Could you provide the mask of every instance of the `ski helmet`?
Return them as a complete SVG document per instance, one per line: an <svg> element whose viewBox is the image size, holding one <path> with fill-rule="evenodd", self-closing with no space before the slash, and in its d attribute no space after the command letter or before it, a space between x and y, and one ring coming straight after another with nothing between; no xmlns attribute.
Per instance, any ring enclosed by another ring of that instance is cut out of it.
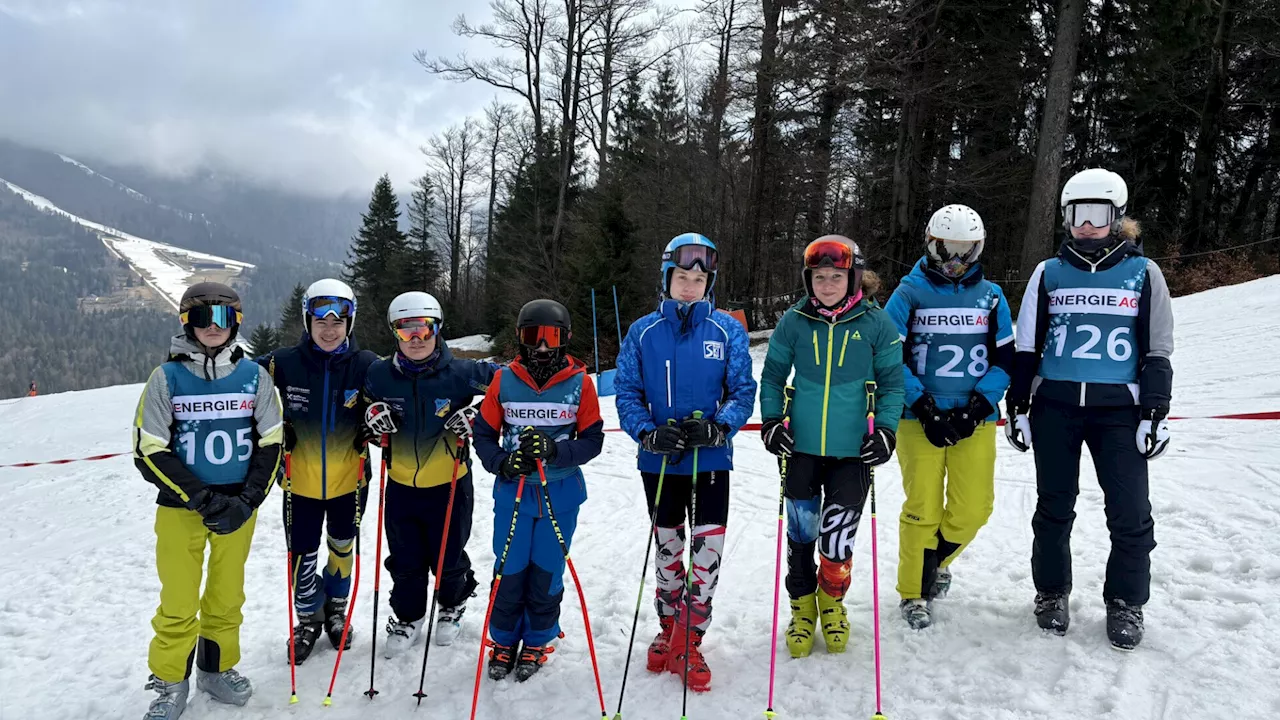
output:
<svg viewBox="0 0 1280 720"><path fill-rule="evenodd" d="M568 342L572 336L571 317L567 308L559 302L548 299L538 299L526 303L519 312L516 325L517 337L521 358L527 363L531 362L541 365L549 365L557 362L564 355ZM538 349L544 341L548 347L545 351Z"/></svg>
<svg viewBox="0 0 1280 720"><path fill-rule="evenodd" d="M1112 246L1117 242L1113 237L1117 223L1124 217L1127 209L1128 191L1126 183L1118 174L1102 168L1090 168L1073 175L1064 185L1060 201L1063 213L1063 226L1066 231L1068 244L1083 254L1093 254ZM1112 232L1105 238L1076 238L1071 231L1073 227L1082 227L1086 222L1096 228L1108 227Z"/></svg>
<svg viewBox="0 0 1280 720"><path fill-rule="evenodd" d="M933 214L926 228L926 249L929 265L945 276L953 279L962 277L979 260L985 245L985 228L981 218L977 212L965 205L953 204L942 207Z"/></svg>
<svg viewBox="0 0 1280 720"><path fill-rule="evenodd" d="M820 268L828 267L849 271L848 295L856 294L861 286L863 273L866 266L865 259L858 245L845 236L834 234L820 237L809 243L804 252L804 264L803 277L805 288L811 298L815 298L812 281L812 270Z"/></svg>
<svg viewBox="0 0 1280 720"><path fill-rule="evenodd" d="M350 286L339 280L331 278L325 278L312 283L306 290L303 296L302 303L304 330L309 334L311 330L311 322L313 318L323 318L331 315L346 321L348 336L353 330L357 307L356 297Z"/></svg>
<svg viewBox="0 0 1280 720"><path fill-rule="evenodd" d="M698 267L709 275L706 293L706 297L711 298L718 272L718 251L714 243L703 235L691 232L676 236L666 246L662 255L661 276L661 294L663 298L670 298L671 277L677 268L688 270Z"/></svg>
<svg viewBox="0 0 1280 720"><path fill-rule="evenodd" d="M443 326L443 313L439 302L429 293L418 291L413 291L399 294L390 304L387 313L387 323L397 338L407 342L415 335L427 339L439 333Z"/></svg>
<svg viewBox="0 0 1280 720"><path fill-rule="evenodd" d="M230 329L231 333L227 341L222 347L228 346L235 341L242 317L242 307L241 300L237 292L225 284L214 282L201 282L189 287L180 299L179 310L185 337L197 343L194 332L195 327L208 327L211 323ZM200 310L211 307L210 311ZM220 307L229 309L219 311Z"/></svg>

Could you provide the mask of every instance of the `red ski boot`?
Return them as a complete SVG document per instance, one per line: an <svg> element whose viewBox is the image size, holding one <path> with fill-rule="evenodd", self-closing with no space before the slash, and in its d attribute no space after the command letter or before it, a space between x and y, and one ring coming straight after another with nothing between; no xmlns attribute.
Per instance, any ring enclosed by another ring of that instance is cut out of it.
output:
<svg viewBox="0 0 1280 720"><path fill-rule="evenodd" d="M651 643L648 650L647 668L650 672L659 673L666 671L673 629L675 624L675 617L660 617L660 631Z"/></svg>
<svg viewBox="0 0 1280 720"><path fill-rule="evenodd" d="M667 662L667 669L678 676L685 677L686 660L685 656L687 649L688 659L687 666L688 674L686 679L689 689L698 692L710 691L711 673L700 650L703 633L692 629L688 631L688 648L685 643L686 628L678 624L673 628Z"/></svg>

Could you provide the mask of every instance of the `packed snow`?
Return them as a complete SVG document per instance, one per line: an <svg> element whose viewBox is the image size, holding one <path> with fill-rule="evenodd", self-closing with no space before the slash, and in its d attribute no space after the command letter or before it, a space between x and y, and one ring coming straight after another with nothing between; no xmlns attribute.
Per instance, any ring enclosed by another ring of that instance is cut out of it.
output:
<svg viewBox="0 0 1280 720"><path fill-rule="evenodd" d="M446 343L451 350L455 351L478 352L487 352L491 351L493 347L492 336L480 334L461 337L454 339L446 339Z"/></svg>
<svg viewBox="0 0 1280 720"><path fill-rule="evenodd" d="M78 216L66 211L47 199L0 178L0 182L39 210L63 216L98 233L101 240L113 254L129 263L149 285L169 303L176 308L183 293L198 273L189 266L197 262L220 263L234 273L255 266L251 264L148 240ZM183 258L184 264L171 259L165 255Z"/></svg>
<svg viewBox="0 0 1280 720"><path fill-rule="evenodd" d="M897 512L903 497L896 461L877 471L885 715L890 719L998 720L1060 718L1270 718L1280 713L1280 451L1276 422L1203 419L1225 411L1280 410L1280 282L1279 276L1176 300L1175 413L1172 450L1153 465L1151 482L1157 538L1145 642L1131 655L1113 651L1106 641L1101 589L1108 544L1101 494L1088 461L1083 468L1074 543L1073 627L1065 637L1046 636L1034 627L1029 559L1036 493L1033 457L999 445L996 507L990 523L956 565L951 595L936 605L936 625L920 633L906 628L896 611ZM0 532L9 551L0 555L1 719L140 718L153 694L143 690L151 617L159 597L153 557L154 491L124 459L0 471L0 506L11 510ZM473 600L457 644L432 648L422 711L414 712L422 648L392 661L377 658L377 698L368 700L375 511L366 515L354 647L344 655L331 709L321 707L336 655L322 638L313 657L297 669L300 703L290 707L284 547L277 490L262 513L248 567L241 670L254 681L255 695L244 709L218 706L193 689L186 718L437 718L468 718L488 582ZM778 486L775 463L751 432L738 437L732 508L714 623L703 647L715 678L710 693L689 696L689 719L730 720L761 716L767 698ZM586 589L609 717L614 716L648 527L631 441L621 433L609 433L602 456L584 468L591 497L583 509L572 555ZM874 707L869 521L863 520L848 603L853 632L848 653L791 659L779 643L776 710L783 720L871 717ZM28 398L0 408L0 464L125 451L140 385ZM482 682L478 718L520 720L600 717L577 597L570 587L564 601L565 640L550 666L527 684ZM680 718L681 686L675 675L646 673L643 653L656 628L650 569L622 716L642 720ZM469 551L487 582L493 524L489 474L477 468L476 516ZM384 574L379 619L385 623L390 578ZM618 426L612 401L603 401L606 428ZM765 346L754 347L758 373Z"/></svg>
<svg viewBox="0 0 1280 720"><path fill-rule="evenodd" d="M74 159L58 153L58 157L64 162L72 165L78 168L86 174L100 178L107 183L123 191L130 196L147 203L152 203L152 200L147 196L120 182L101 174L84 164Z"/></svg>

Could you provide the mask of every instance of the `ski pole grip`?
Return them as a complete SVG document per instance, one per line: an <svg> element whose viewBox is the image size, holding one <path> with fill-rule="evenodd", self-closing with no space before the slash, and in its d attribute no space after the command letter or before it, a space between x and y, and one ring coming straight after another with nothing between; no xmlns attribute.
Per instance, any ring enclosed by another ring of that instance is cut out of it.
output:
<svg viewBox="0 0 1280 720"><path fill-rule="evenodd" d="M868 434L874 433L875 399L877 384L874 380L867 380L865 384L868 426Z"/></svg>
<svg viewBox="0 0 1280 720"><path fill-rule="evenodd" d="M789 428L791 409L794 399L795 388L791 385L787 385L784 389L783 398L783 418L782 422L783 426Z"/></svg>

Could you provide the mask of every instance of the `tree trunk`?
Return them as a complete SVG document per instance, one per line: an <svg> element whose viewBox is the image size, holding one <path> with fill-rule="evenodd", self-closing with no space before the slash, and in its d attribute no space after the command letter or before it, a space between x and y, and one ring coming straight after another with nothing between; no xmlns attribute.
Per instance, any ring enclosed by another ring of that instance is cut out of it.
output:
<svg viewBox="0 0 1280 720"><path fill-rule="evenodd" d="M750 256L745 292L748 298L756 297L759 284L759 268L765 249L762 215L765 203L765 186L769 161L769 141L775 122L775 90L778 35L784 0L762 0L763 31L761 37L761 52L756 75L756 88L750 150L752 161L752 171L748 199ZM748 308L752 311L751 326L758 326L758 319L755 315L755 302Z"/></svg>
<svg viewBox="0 0 1280 720"><path fill-rule="evenodd" d="M1189 226L1184 249L1188 252L1196 252L1204 250L1215 244L1208 217L1209 198L1213 187L1214 170L1213 165L1217 150L1220 123L1226 89L1227 37L1229 30L1229 0L1220 0L1219 18L1210 54L1209 69L1193 164L1192 189L1188 215Z"/></svg>
<svg viewBox="0 0 1280 720"><path fill-rule="evenodd" d="M1039 262L1051 254L1054 222L1058 207L1057 201L1064 140L1071 105L1072 91L1086 0L1061 0L1059 4L1054 50L1046 92L1045 108L1037 145L1037 157L1023 245L1021 266L1023 277L1029 277Z"/></svg>

